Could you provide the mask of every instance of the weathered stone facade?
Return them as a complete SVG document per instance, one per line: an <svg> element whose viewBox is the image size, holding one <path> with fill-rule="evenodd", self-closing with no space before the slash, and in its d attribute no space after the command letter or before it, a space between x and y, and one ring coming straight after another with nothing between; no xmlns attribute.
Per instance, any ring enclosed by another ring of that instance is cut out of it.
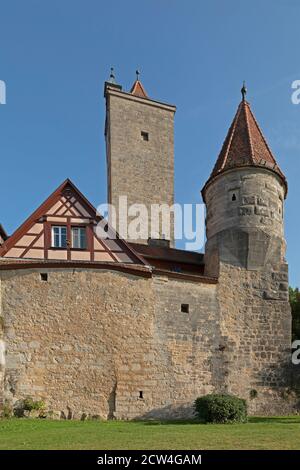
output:
<svg viewBox="0 0 300 470"><path fill-rule="evenodd" d="M47 283L42 281L38 271L8 272L2 279L2 312L6 349L4 398L11 401L27 396L44 399L51 410L62 411L67 415L69 408L72 416L80 418L83 413L87 413L105 418L112 417L115 410L115 397L120 393L123 398L127 397L128 414L132 414L130 400L133 400L138 410L138 390L151 373L151 360L147 358L151 349L151 325L153 317L153 302L150 285L143 279L107 272L101 272L73 270L49 271Z"/></svg>
<svg viewBox="0 0 300 470"><path fill-rule="evenodd" d="M203 283L171 279L166 275L143 279L129 274L77 269L68 270L48 269L48 282L41 281L39 269L1 272L1 308L2 344L6 352L1 366L3 400L11 404L27 396L45 401L49 410L53 410L56 416L80 418L85 415L122 419L145 418L179 418L193 416L192 404L197 396L215 391L234 393L247 399L253 413L278 414L286 403L281 397L289 383L286 371L290 358L290 314L287 301L264 299L265 284L279 288L273 274L247 270L223 264L221 268L219 282ZM189 304L189 313L183 313L180 308L182 303ZM250 390L257 390L258 397L250 400ZM278 278L288 276L283 267Z"/></svg>
<svg viewBox="0 0 300 470"><path fill-rule="evenodd" d="M129 244L120 239L103 240L94 234L100 217L70 181L66 182L0 247L0 402L13 406L27 396L45 401L48 410L58 417L79 419L88 415L109 419L187 418L193 416L193 402L199 396L213 392L233 393L247 399L251 414L277 414L295 411L297 403L290 393L291 314L288 299L288 269L285 259L283 220L286 182L265 142L247 103L242 101L214 170L202 192L207 208L207 240L204 258L165 246L145 246L146 240L136 240L143 245ZM127 195L128 203L173 204L173 119L175 108L133 94L121 92L119 86L106 85L107 111L106 129L109 189L109 201L118 205L118 195ZM86 228L88 244L81 249L72 246L71 234L73 225ZM64 226L70 239L64 246L55 247L51 241L53 224ZM141 139L141 131L149 133L148 140ZM138 81L139 93L145 93Z"/></svg>
<svg viewBox="0 0 300 470"><path fill-rule="evenodd" d="M141 243L147 243L148 237L155 238L166 238L174 246L174 216L171 212L170 222L165 218L169 233L165 233L161 223L155 233L150 234L151 218L151 205L160 205L165 204L168 208L174 204L174 116L176 108L170 105L143 98L118 90L108 84L105 94L106 98L106 137L108 184L108 202L116 208L117 222L117 228L119 232L119 197L127 196L128 209L132 204L143 204L148 210L147 214L141 214L141 229L146 228L145 237L130 241ZM137 214L130 214L129 223ZM128 238L126 232L123 237ZM122 216L126 216L123 211Z"/></svg>
<svg viewBox="0 0 300 470"><path fill-rule="evenodd" d="M163 276L146 279L119 273L76 270L48 270L48 282L43 282L40 277L40 270L9 271L1 274L1 301L2 335L6 350L5 361L2 366L5 376L2 392L4 400L12 403L29 395L35 399L43 399L50 410L79 418L84 414L98 415L105 419L114 417L127 419L139 417L162 416L182 416L186 413L191 413L191 405L196 396L212 390L212 363L214 359L214 350L218 340L215 332L216 284L204 284L193 282L179 282ZM183 301L189 303L189 313L181 313L180 306Z"/></svg>
<svg viewBox="0 0 300 470"><path fill-rule="evenodd" d="M206 273L215 274L219 264L215 262L215 251L217 250L222 261L249 269L261 269L265 266L283 261L285 253L285 243L283 229L283 218L285 190L278 176L266 169L256 168L237 168L219 176L208 185L205 194L207 208L206 229L207 236L206 253Z"/></svg>
<svg viewBox="0 0 300 470"><path fill-rule="evenodd" d="M291 315L286 288L282 289L282 284L286 285L287 277L287 265L283 263L263 271L257 270L248 270L227 264L221 262L218 289L218 294L220 309L220 330L222 349L221 373L219 378L223 381L220 385L221 390L247 398L250 412L258 414L279 414L293 410L294 402L288 399L291 385ZM251 391L255 391L256 396L251 399ZM272 296L265 294L272 292Z"/></svg>

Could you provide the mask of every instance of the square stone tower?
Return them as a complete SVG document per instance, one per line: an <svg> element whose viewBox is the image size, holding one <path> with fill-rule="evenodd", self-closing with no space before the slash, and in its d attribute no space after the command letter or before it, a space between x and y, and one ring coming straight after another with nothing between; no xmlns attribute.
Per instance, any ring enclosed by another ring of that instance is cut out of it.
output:
<svg viewBox="0 0 300 470"><path fill-rule="evenodd" d="M159 222L155 216L157 228L150 231L151 223L151 205L165 205L171 207L174 203L174 115L176 110L175 106L156 101L149 98L137 74L137 79L129 92L123 91L121 86L116 83L112 72L109 81L105 83L106 115L105 131L107 163L108 195L108 202L116 208L117 224L116 228L122 237L132 242L147 243L149 238L161 240L169 240L172 247L174 243L174 217L172 212L168 223L168 217L164 211L160 211ZM126 209L124 205L126 195L128 210L132 204L143 204L146 210L137 206L129 210L128 224L134 220L140 234L138 238L132 238L130 231L125 234L120 225L126 214ZM123 200L121 208L120 204L120 196ZM121 213L119 218L119 208Z"/></svg>

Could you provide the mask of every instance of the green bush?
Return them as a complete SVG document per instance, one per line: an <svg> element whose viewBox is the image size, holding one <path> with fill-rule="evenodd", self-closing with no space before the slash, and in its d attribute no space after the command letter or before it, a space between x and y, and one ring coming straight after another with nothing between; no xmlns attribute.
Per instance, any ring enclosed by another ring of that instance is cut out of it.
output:
<svg viewBox="0 0 300 470"><path fill-rule="evenodd" d="M29 397L27 397L23 402L23 410L29 411L36 410L43 410L45 406L45 404L42 400L36 401Z"/></svg>
<svg viewBox="0 0 300 470"><path fill-rule="evenodd" d="M195 411L198 418L205 423L230 423L247 422L247 405L245 400L235 396L224 394L210 394L197 398L195 402Z"/></svg>
<svg viewBox="0 0 300 470"><path fill-rule="evenodd" d="M1 411L1 417L4 418L11 418L13 414L13 412L12 407L7 404L4 404Z"/></svg>

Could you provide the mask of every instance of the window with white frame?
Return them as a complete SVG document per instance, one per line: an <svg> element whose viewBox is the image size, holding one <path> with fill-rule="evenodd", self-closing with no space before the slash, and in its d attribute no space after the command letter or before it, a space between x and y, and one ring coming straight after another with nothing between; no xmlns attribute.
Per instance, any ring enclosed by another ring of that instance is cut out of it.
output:
<svg viewBox="0 0 300 470"><path fill-rule="evenodd" d="M71 231L72 233L72 248L82 249L86 249L86 228L84 227L72 227Z"/></svg>
<svg viewBox="0 0 300 470"><path fill-rule="evenodd" d="M59 248L66 248L67 246L67 227L65 226L53 226L52 229L52 247Z"/></svg>

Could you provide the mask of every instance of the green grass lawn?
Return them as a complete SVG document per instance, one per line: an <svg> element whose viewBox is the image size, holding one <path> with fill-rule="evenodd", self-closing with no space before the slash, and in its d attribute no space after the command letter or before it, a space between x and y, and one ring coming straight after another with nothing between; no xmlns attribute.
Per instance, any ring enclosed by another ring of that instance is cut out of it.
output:
<svg viewBox="0 0 300 470"><path fill-rule="evenodd" d="M158 449L201 449L300 449L300 416L292 416L291 417L251 418L247 424L225 425L207 425L188 422L132 422L110 421L106 422L96 421L57 421L37 419L0 419L0 449L95 449L99 450L126 449L130 450L137 449L145 450Z"/></svg>

